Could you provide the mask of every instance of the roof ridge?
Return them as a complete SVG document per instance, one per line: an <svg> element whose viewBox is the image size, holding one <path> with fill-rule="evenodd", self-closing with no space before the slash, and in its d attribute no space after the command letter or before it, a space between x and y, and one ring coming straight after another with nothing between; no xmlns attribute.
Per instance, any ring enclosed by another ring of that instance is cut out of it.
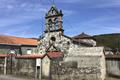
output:
<svg viewBox="0 0 120 80"><path fill-rule="evenodd" d="M74 38L81 38L92 37L92 36L87 34L83 32L78 35L71 37Z"/></svg>

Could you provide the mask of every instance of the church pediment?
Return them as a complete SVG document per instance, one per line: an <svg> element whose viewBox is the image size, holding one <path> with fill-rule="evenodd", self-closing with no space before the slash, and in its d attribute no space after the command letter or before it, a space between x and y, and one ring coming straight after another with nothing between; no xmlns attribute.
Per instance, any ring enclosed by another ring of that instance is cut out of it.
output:
<svg viewBox="0 0 120 80"><path fill-rule="evenodd" d="M50 9L46 15L46 17L57 15L62 14L62 13L63 12L59 11L58 10L54 4Z"/></svg>
<svg viewBox="0 0 120 80"><path fill-rule="evenodd" d="M48 16L57 15L58 13L57 9L55 7L51 7L50 11L48 12Z"/></svg>

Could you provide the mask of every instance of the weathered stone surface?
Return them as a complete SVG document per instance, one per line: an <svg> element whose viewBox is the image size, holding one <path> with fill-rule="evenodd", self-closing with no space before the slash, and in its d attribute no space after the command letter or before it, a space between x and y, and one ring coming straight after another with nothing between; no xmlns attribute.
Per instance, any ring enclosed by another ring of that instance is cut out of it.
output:
<svg viewBox="0 0 120 80"><path fill-rule="evenodd" d="M36 63L34 62L37 60L33 59L17 59L16 58L17 62L16 70L13 71L16 71L16 74L19 75L31 77L34 77L35 75L35 67Z"/></svg>
<svg viewBox="0 0 120 80"><path fill-rule="evenodd" d="M50 58L49 60L48 56L45 56L42 60L42 76L44 77L48 77L50 72Z"/></svg>
<svg viewBox="0 0 120 80"><path fill-rule="evenodd" d="M67 62L60 64L62 65L57 64L60 62L55 62L57 63L53 62L53 64L51 68L51 74L52 80L84 80L82 79L89 80L100 80L101 78L100 77L101 73L100 75L100 69L96 67L83 67L79 68L71 66L67 66L72 62L69 62L65 63ZM76 63L73 65L76 66Z"/></svg>
<svg viewBox="0 0 120 80"><path fill-rule="evenodd" d="M56 33L52 32L54 33L46 33L43 39L40 40L40 44L38 46L38 52L41 54L45 54L46 53L46 49L50 46L51 43L52 45L51 37L55 37L56 40L54 44L57 49L62 51L63 53L66 49L66 52L69 48L69 44L67 44L68 42L71 43L70 39L67 38L61 35L60 36L60 32L54 32Z"/></svg>
<svg viewBox="0 0 120 80"><path fill-rule="evenodd" d="M55 9L56 12L56 7L55 7L52 6L50 10L51 11L47 11L49 12L47 13L52 15L50 17L46 17L46 30L44 36L40 39L40 43L38 45L38 53L41 54L47 54L48 47L49 48L51 49L48 50L52 51L54 51L54 48L51 48L49 47L52 45L54 46L56 50L62 52L63 54L63 58L62 62L58 60L47 60L50 58L43 58L42 65L44 67L42 71L43 74L47 74L45 75L49 77L48 78L47 80L50 78L52 78L52 80L86 80L84 79L93 80L104 80L105 78L105 59L103 51L103 47L90 47L86 46L86 44L91 44L94 46L96 45L96 42L94 40L90 40L84 39L83 42L84 42L83 44L68 37L62 34L64 33L60 30L63 30L62 27L62 15L57 14L53 14L54 12L54 7ZM55 21L57 17L59 23L61 23L57 26L53 25L56 24ZM60 26L61 28L58 29L58 26Z"/></svg>
<svg viewBox="0 0 120 80"><path fill-rule="evenodd" d="M105 58L103 51L104 48L102 47L80 47L79 49L75 48L73 48L69 49L69 53L67 57L63 60L65 60L65 62L71 61L75 61L78 62L78 68L84 68L89 67L87 68L95 67L100 70L99 74L101 75L99 75L102 80L106 79L105 78L106 73Z"/></svg>
<svg viewBox="0 0 120 80"><path fill-rule="evenodd" d="M3 74L4 72L4 58L0 58L0 74Z"/></svg>
<svg viewBox="0 0 120 80"><path fill-rule="evenodd" d="M100 80L100 79L104 80L105 78L106 71L105 66L105 59L103 51L103 47L90 47L84 46L84 47L80 44L74 44L70 39L63 36L59 36L59 32L54 32L50 33L46 33L43 39L41 39L41 43L38 45L39 53L43 54L47 54L46 51L46 49L50 46L51 42L52 44L51 37L55 37L56 41L54 42L54 46L64 54L63 61L61 62L65 63L69 63L67 64L63 67L61 68L57 68L60 66L56 66L57 69L54 68L52 72L56 74L50 74L49 75L49 71L51 71L50 62L49 60L47 64L46 61L45 62L43 58L43 63L47 65L48 66L50 67L48 68L46 68L44 67L45 70L42 70L42 74L47 73L47 76L50 77L50 75L52 75L51 77L56 80L58 80L56 76L58 75L55 75L59 73L61 75L59 75L61 80L67 80L65 79L74 80L74 77L77 80L77 78L82 80L83 79L91 78L88 80L92 79L90 80ZM84 75L88 77L83 77L81 76L85 76ZM47 60L46 57L45 60ZM57 70L61 69L60 70L60 71ZM68 43L69 41L69 45ZM72 62L74 63L71 63ZM73 64L75 65L72 65ZM71 76L73 77L70 77Z"/></svg>
<svg viewBox="0 0 120 80"><path fill-rule="evenodd" d="M113 76L115 76L120 77L120 60L114 59L107 59L106 62L106 67L107 71L106 69L108 75Z"/></svg>

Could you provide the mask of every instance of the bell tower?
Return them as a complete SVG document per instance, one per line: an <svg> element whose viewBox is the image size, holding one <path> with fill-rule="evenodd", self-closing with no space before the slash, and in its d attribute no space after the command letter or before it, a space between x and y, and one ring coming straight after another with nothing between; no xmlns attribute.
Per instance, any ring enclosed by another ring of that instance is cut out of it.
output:
<svg viewBox="0 0 120 80"><path fill-rule="evenodd" d="M63 16L61 9L59 12L55 5L52 5L52 6L48 12L47 14L46 12L45 20L46 18L46 22L45 33L51 32L55 32L59 31L63 34L64 29L63 31L62 27L63 29L62 22L63 24L62 20L62 16Z"/></svg>

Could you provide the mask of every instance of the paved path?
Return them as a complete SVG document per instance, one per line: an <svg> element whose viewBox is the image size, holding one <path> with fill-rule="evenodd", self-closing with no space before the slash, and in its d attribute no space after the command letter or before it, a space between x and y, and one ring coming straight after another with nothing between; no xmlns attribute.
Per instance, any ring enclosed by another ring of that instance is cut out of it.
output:
<svg viewBox="0 0 120 80"><path fill-rule="evenodd" d="M9 75L0 75L0 80L36 80L34 79L29 79L31 78L27 79L28 78L17 77Z"/></svg>

